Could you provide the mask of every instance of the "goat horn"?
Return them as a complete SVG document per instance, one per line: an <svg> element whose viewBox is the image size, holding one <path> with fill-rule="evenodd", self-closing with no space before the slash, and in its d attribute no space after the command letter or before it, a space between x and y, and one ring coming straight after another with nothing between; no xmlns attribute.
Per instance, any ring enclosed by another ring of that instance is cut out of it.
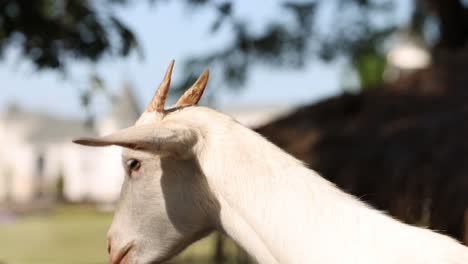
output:
<svg viewBox="0 0 468 264"><path fill-rule="evenodd" d="M153 97L146 110L146 112L163 112L164 108L165 101L169 90L171 79L172 72L175 60L171 60L171 61L165 74L164 78L158 88Z"/></svg>
<svg viewBox="0 0 468 264"><path fill-rule="evenodd" d="M198 79L196 81L179 99L176 104L176 106L181 106L197 104L201 97L207 84L209 76L209 70L205 69Z"/></svg>

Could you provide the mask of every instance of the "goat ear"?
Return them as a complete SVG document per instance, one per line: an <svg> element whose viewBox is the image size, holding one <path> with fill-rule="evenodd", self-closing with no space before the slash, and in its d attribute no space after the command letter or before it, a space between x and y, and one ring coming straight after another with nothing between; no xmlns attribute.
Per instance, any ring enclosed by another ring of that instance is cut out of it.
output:
<svg viewBox="0 0 468 264"><path fill-rule="evenodd" d="M115 145L135 149L145 149L157 152L175 152L179 154L184 154L180 152L185 152L196 143L196 135L194 131L188 128L178 126L166 127L162 127L153 124L134 126L120 130L105 136L92 138L90 137L80 138L73 140L73 142L82 145L99 147L104 146Z"/></svg>

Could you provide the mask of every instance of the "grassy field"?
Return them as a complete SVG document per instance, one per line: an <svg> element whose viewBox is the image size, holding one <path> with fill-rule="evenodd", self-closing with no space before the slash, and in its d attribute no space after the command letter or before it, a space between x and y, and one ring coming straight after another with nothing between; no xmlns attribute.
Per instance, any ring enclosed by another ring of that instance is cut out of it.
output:
<svg viewBox="0 0 468 264"><path fill-rule="evenodd" d="M0 264L53 264L74 263L81 264L108 263L106 249L106 232L112 218L112 214L97 212L94 208L87 206L63 206L52 211L38 215L23 217L7 223L0 223ZM194 244L170 263L209 263L214 253L214 236L213 235ZM223 247L227 258L226 263L237 263L237 255L242 255L232 242L227 241Z"/></svg>

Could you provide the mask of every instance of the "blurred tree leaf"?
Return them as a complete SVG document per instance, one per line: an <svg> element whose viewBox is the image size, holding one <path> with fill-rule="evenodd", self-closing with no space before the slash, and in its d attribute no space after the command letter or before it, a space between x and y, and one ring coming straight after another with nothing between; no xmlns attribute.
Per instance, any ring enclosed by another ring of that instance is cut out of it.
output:
<svg viewBox="0 0 468 264"><path fill-rule="evenodd" d="M247 19L236 12L236 1L200 0L183 0L184 4L192 7L193 12L205 8L215 10L217 16L208 30L216 35L221 27L229 27L233 35L232 40L223 48L189 58L186 63L188 78L180 83L186 83L203 68L209 65L216 67L222 75L223 84L230 87L240 87L247 79L252 65L261 64L270 67L298 68L318 60L329 61L339 58L345 58L357 71L362 84L365 85L381 79L376 75L381 74L386 62L382 55L384 43L397 33L397 27L409 27L411 33L427 40L426 33L428 27L432 27L432 32L439 32L433 44L436 49L458 49L466 46L468 38L468 18L467 5L460 0L413 0L413 11L409 25L401 25L396 19L395 0L289 0L278 4L284 11L283 15L271 19L262 30L253 31ZM134 50L139 51L137 39L132 31L113 12L113 7L134 4L136 0L104 0L100 1L52 0L0 0L0 59L6 47L13 46L18 48L25 59L29 60L40 69L65 69L68 63L73 60L97 62L105 55L125 57ZM324 31L323 18L324 13L332 14L332 20ZM166 3L170 0L146 0L151 3Z"/></svg>
<svg viewBox="0 0 468 264"><path fill-rule="evenodd" d="M217 6L218 14L219 14L218 17L212 25L211 30L212 33L216 33L225 20L230 16L232 9L232 5L230 2L226 2Z"/></svg>
<svg viewBox="0 0 468 264"><path fill-rule="evenodd" d="M78 1L74 0L0 0L0 54L7 46L13 46L19 49L24 59L31 61L39 69L65 69L69 59L96 62L106 54L113 56L126 56L138 46L138 42L130 29L112 13L112 5L122 5L129 1L123 0L91 1L87 0Z"/></svg>
<svg viewBox="0 0 468 264"><path fill-rule="evenodd" d="M219 28L227 24L231 27L234 37L232 41L222 49L203 55L189 58L186 63L186 72L191 73L181 84L189 83L193 78L195 72L199 72L208 65L213 66L220 70L223 84L229 87L239 87L248 79L249 70L253 64L261 64L271 67L301 67L317 59L330 61L338 57L347 57L353 67L358 67L359 78L367 78L360 83L366 84L374 82L369 80L381 80L383 71L386 61L381 55L379 59L369 54L378 54L369 52L371 50L376 51L380 50L382 43L395 32L396 27L392 24L384 28L374 25L371 14L389 13L393 12L393 1L388 0L378 1L337 0L333 1L317 0L313 1L284 1L281 6L287 14L292 16L293 24L282 21L272 20L262 32L253 32L249 30L249 24L232 12L234 3L229 2L224 15L221 11L218 18L213 23L211 32L216 33ZM334 8L333 12L340 15L333 25L333 29L325 32L320 31L316 22L318 16L325 6ZM203 1L202 6L218 8L219 6L210 1ZM372 72L365 73L369 68ZM369 47L372 43L376 47ZM364 43L366 48L361 48ZM378 65L378 70L373 68Z"/></svg>
<svg viewBox="0 0 468 264"><path fill-rule="evenodd" d="M383 74L385 69L386 63L386 58L384 54L375 50L371 50L367 52L359 53L353 60L353 65L360 81L360 87L363 89L374 87L376 85L380 84L383 80Z"/></svg>
<svg viewBox="0 0 468 264"><path fill-rule="evenodd" d="M233 12L235 1L229 4L229 19L224 19L221 15L213 24L211 32L216 33L221 26L230 26L234 35L233 40L223 49L188 59L186 66L188 73L200 69L200 65L214 65L221 70L223 83L230 87L240 87L247 78L252 64L262 64L271 67L300 67L318 60L331 61L337 58L345 58L358 74L363 89L382 81L383 73L386 63L383 46L389 40L404 29L419 39L425 40L429 46L433 45L433 53L445 49L458 49L466 46L468 38L468 6L460 0L412 0L413 11L408 25L398 23L394 0L310 0L308 1L287 1L280 4L287 14L293 16L295 23L289 24L283 20L283 16L270 22L263 32L250 32L248 23ZM325 12L330 12L336 16L328 31L323 32L323 25L317 22ZM214 0L197 1L187 0L188 2L195 3L200 7L217 8ZM428 28L430 32L438 32L436 40L427 35Z"/></svg>

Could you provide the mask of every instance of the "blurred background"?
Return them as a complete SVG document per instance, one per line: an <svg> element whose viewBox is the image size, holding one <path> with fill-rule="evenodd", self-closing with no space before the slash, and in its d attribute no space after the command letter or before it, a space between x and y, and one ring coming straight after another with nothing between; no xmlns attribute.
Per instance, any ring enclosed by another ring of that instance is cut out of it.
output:
<svg viewBox="0 0 468 264"><path fill-rule="evenodd" d="M468 0L273 0L269 1L227 0L80 0L0 0L0 263L107 263L105 234L110 222L123 177L118 148L94 149L73 145L70 139L80 136L104 134L133 124L152 96L170 60L176 59L170 103L208 66L211 71L211 78L202 103L232 115L242 123L254 129L348 192L407 223L430 227L468 244L468 44ZM229 240L214 234L185 250L173 263L253 263L251 259Z"/></svg>

